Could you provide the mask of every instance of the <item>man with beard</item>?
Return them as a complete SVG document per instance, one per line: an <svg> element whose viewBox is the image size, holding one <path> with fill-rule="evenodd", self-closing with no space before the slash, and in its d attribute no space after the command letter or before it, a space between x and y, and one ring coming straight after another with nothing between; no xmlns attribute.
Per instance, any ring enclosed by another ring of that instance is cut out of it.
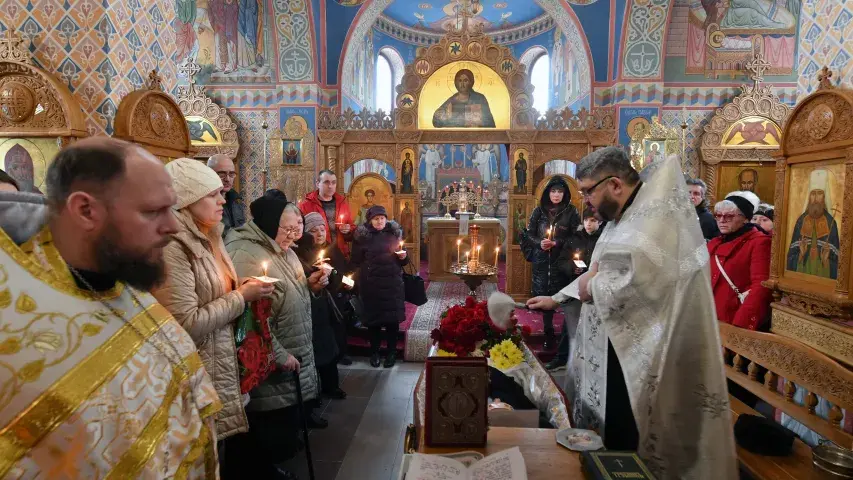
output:
<svg viewBox="0 0 853 480"><path fill-rule="evenodd" d="M588 272L553 297L536 297L527 302L531 308L553 308L573 297L583 301L577 334L577 351L572 360L570 376L574 379L572 405L573 426L600 431L607 449L637 451L657 479L737 479L734 445L715 309L708 271L709 257L693 206L684 201L687 194L679 160L674 156L645 168L642 178L631 166L629 155L619 147L606 147L583 158L575 173L585 206L607 223L595 247Z"/></svg>
<svg viewBox="0 0 853 480"><path fill-rule="evenodd" d="M839 249L840 244L837 223L829 212L828 206L832 205L828 179L828 172L824 170L816 170L811 173L810 180L809 192L803 214L798 218L794 228L787 256L787 269L793 271L837 280L837 272Z"/></svg>
<svg viewBox="0 0 853 480"><path fill-rule="evenodd" d="M228 155L222 154L215 154L208 159L207 166L216 172L223 184L222 194L226 202L224 206L222 222L224 226L222 237L224 238L232 228L237 228L245 224L246 220L242 195L233 188L235 180L237 176L234 162Z"/></svg>
<svg viewBox="0 0 853 480"><path fill-rule="evenodd" d="M92 138L78 142L60 152L46 172L47 198L32 194L0 192L0 314L6 327L0 334L0 347L5 365L0 382L8 387L0 401L0 422L3 440L0 450L0 477L136 478L215 477L217 465L213 416L221 407L213 385L204 369L191 338L161 305L145 292L163 278L163 250L178 227L170 208L176 201L170 178L157 158L134 144L107 138Z"/></svg>

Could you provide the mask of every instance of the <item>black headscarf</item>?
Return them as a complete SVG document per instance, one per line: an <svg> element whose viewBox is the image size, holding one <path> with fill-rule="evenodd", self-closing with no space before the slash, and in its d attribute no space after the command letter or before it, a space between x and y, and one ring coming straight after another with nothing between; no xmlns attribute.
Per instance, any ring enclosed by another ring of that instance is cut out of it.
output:
<svg viewBox="0 0 853 480"><path fill-rule="evenodd" d="M270 238L274 240L276 238L281 217L288 202L272 196L265 195L250 203L250 211L252 215L254 223Z"/></svg>

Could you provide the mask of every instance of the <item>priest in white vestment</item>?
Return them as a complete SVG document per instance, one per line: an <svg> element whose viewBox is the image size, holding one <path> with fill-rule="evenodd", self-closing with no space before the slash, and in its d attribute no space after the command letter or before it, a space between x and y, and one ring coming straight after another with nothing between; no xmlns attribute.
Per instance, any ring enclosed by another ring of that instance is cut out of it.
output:
<svg viewBox="0 0 853 480"><path fill-rule="evenodd" d="M178 226L170 208L177 200L170 179L160 160L136 145L114 139L92 138L78 141L58 154L45 176L50 204L38 194L0 192L0 316L5 327L0 331L0 384L5 385L0 394L0 478L29 479L157 479L162 478L217 479L218 469L214 415L222 406L190 336L147 291L163 277L163 249Z"/></svg>
<svg viewBox="0 0 853 480"><path fill-rule="evenodd" d="M480 173L481 178L479 182L483 185L487 184L491 181L492 171L492 163L494 156L491 151L491 145L478 144L475 147L473 158L473 163Z"/></svg>
<svg viewBox="0 0 853 480"><path fill-rule="evenodd" d="M649 166L639 175L632 167L626 151L610 146L587 155L577 168L577 179L586 208L592 209L600 219L608 222L595 248L589 272L552 297L537 297L527 301L530 308L553 308L573 296L583 301L575 358L570 359L570 374L576 393L571 400L575 427L599 430L608 449L636 450L658 479L737 479L734 441L717 322L709 275L707 250L676 156Z"/></svg>

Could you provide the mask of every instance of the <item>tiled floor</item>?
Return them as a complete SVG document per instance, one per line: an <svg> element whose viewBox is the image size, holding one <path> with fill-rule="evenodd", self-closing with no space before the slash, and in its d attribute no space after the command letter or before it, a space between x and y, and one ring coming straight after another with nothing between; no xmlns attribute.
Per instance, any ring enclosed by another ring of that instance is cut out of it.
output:
<svg viewBox="0 0 853 480"><path fill-rule="evenodd" d="M424 363L399 363L392 369L375 369L369 366L366 358L357 358L351 367L340 367L341 386L348 394L347 399L326 401L322 415L330 421L327 429L310 431L309 438L313 459L316 480L396 480L401 459L406 425L412 422L412 393ZM303 480L309 479L306 458L303 452L285 465Z"/></svg>
<svg viewBox="0 0 853 480"><path fill-rule="evenodd" d="M327 429L310 431L309 438L314 464L315 480L396 480L403 452L403 444L406 426L412 422L413 411L412 394L423 364L419 362L400 362L392 369L375 369L369 366L366 358L355 358L351 367L340 367L341 386L348 394L348 399L326 401L322 415L330 421ZM298 475L301 480L309 480L306 458L303 453L286 463L287 468ZM553 375L559 386L565 381L566 369Z"/></svg>

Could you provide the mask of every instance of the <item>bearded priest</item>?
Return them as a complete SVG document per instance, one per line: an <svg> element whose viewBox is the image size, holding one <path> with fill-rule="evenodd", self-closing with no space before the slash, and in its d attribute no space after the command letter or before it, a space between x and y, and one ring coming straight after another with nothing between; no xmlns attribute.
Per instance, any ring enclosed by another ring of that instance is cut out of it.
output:
<svg viewBox="0 0 853 480"><path fill-rule="evenodd" d="M207 375L191 338L161 305L146 292L164 275L163 249L178 226L170 207L177 202L171 180L160 160L136 145L109 138L89 138L75 143L58 154L46 173L48 199L33 194L0 192L0 317L3 322L0 340L0 478L218 478L214 413L221 408L214 386Z"/></svg>
<svg viewBox="0 0 853 480"><path fill-rule="evenodd" d="M677 156L650 165L640 174L632 168L627 152L617 147L608 147L591 153L579 163L576 175L585 207L593 210L599 219L608 222L595 248L589 271L553 297L537 297L527 301L530 308L552 309L572 296L583 301L575 357L571 360L569 374L577 392L571 401L574 426L600 431L608 449L637 451L658 479L737 479L736 458L718 329L708 267L709 256L695 212L689 199Z"/></svg>

